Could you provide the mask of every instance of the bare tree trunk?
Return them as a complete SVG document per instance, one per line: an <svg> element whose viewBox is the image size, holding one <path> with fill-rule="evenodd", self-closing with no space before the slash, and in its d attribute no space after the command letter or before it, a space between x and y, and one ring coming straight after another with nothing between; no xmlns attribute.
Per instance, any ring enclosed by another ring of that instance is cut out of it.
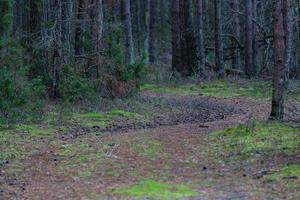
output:
<svg viewBox="0 0 300 200"><path fill-rule="evenodd" d="M197 37L196 35L197 41L197 50L198 68L198 72L201 73L203 67L205 62L204 42L204 25L203 6L203 0L196 0L195 4L196 6L196 31Z"/></svg>
<svg viewBox="0 0 300 200"><path fill-rule="evenodd" d="M174 0L172 4L172 68L174 71L178 71L181 67L180 44L181 34L179 24L179 16L180 18L179 11L180 7L179 5L179 1L181 0Z"/></svg>
<svg viewBox="0 0 300 200"><path fill-rule="evenodd" d="M252 64L253 62L252 71L252 76L254 76L256 75L257 67L257 26L255 22L256 22L257 14L257 0L252 0L252 4L253 8L252 7L253 12L252 27L253 25L252 32L252 51Z"/></svg>
<svg viewBox="0 0 300 200"><path fill-rule="evenodd" d="M286 79L285 56L285 38L283 12L283 0L273 0L273 23L274 45L274 58L273 81L273 85L272 106L272 110L270 115L270 119L281 120L284 116L284 99L286 87Z"/></svg>
<svg viewBox="0 0 300 200"><path fill-rule="evenodd" d="M240 40L241 36L240 16L240 9L239 0L233 0L233 10L235 11L234 18L234 34L237 39ZM238 46L235 50L233 60L233 69L240 69L241 63L241 54L240 49Z"/></svg>
<svg viewBox="0 0 300 200"><path fill-rule="evenodd" d="M297 62L298 60L298 66L299 65L300 61L300 0L298 0L298 47L297 51L298 57ZM298 67L300 66L296 67L295 73L297 77L298 76L300 75L300 67Z"/></svg>
<svg viewBox="0 0 300 200"><path fill-rule="evenodd" d="M135 63L134 62L134 51L133 36L132 32L131 15L131 11L130 0L124 0L124 22L123 27L124 25L125 32L126 38L125 36L126 44L126 63L129 64Z"/></svg>
<svg viewBox="0 0 300 200"><path fill-rule="evenodd" d="M291 65L292 57L292 32L293 24L291 12L292 8L291 0L286 0L284 1L283 2L283 18L285 37L285 45L286 49L285 56L285 67L287 72L286 75L289 76L289 70ZM287 79L288 81L288 76Z"/></svg>
<svg viewBox="0 0 300 200"><path fill-rule="evenodd" d="M92 14L91 19L95 20L94 21L91 28L91 34L94 46L94 51L93 53L95 56L94 62L97 67L97 77L101 76L100 75L101 57L101 42L103 30L103 4L102 0L94 0L93 4L95 5L92 11Z"/></svg>
<svg viewBox="0 0 300 200"><path fill-rule="evenodd" d="M143 14L142 16L143 10L141 4L141 0L137 0L135 1L136 7L135 5L136 9L136 16L135 14L136 20L136 24L137 22L136 26L137 30L136 28L137 45L137 52L140 56L142 52L141 51L143 47L142 46L142 35L143 37L142 30L142 18Z"/></svg>
<svg viewBox="0 0 300 200"><path fill-rule="evenodd" d="M146 0L145 3L145 19L144 24L145 22L144 33L144 49L146 56L146 63L150 62L149 61L149 42L150 26L150 1L152 0Z"/></svg>
<svg viewBox="0 0 300 200"><path fill-rule="evenodd" d="M59 76L63 62L62 64L62 9L63 11L62 5L62 1L60 0L56 0L55 3L55 11L56 9L55 16L55 30L54 45L53 49L54 51L52 56L53 61L52 78L52 96L53 98L57 98L59 95Z"/></svg>
<svg viewBox="0 0 300 200"><path fill-rule="evenodd" d="M253 62L253 41L252 43L253 37L253 4L252 0L247 0L246 3L246 36L245 41L246 39L245 60L245 73L248 78L249 78L254 75L253 74L254 63Z"/></svg>
<svg viewBox="0 0 300 200"><path fill-rule="evenodd" d="M215 52L216 66L218 69L218 73L219 77L223 77L225 76L225 72L223 64L223 53L222 36L222 27L221 18L222 12L221 8L222 8L221 0L214 0L215 14Z"/></svg>
<svg viewBox="0 0 300 200"><path fill-rule="evenodd" d="M149 44L149 62L151 63L155 63L157 60L158 51L157 47L158 39L158 28L159 22L158 18L159 10L158 11L159 2L156 0L150 0L150 21Z"/></svg>
<svg viewBox="0 0 300 200"><path fill-rule="evenodd" d="M62 1L62 39L63 53L62 57L64 61L64 63L69 63L72 61L73 53L73 41L74 37L72 36L73 34L73 28L72 30L73 24L73 18L72 16L74 12L74 5L73 0L66 0Z"/></svg>

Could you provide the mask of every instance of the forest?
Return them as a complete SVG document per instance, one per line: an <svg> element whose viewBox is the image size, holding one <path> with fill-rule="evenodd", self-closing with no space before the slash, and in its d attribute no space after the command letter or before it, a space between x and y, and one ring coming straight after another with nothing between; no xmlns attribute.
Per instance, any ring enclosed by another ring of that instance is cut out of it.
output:
<svg viewBox="0 0 300 200"><path fill-rule="evenodd" d="M0 200L130 200L199 200L264 200L298 200L300 195L300 0L0 0Z"/></svg>

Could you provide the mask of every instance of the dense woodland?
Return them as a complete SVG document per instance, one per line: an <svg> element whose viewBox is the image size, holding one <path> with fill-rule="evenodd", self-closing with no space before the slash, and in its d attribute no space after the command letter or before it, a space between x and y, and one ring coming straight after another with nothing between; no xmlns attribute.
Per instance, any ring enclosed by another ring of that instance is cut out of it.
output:
<svg viewBox="0 0 300 200"><path fill-rule="evenodd" d="M136 91L144 81L160 82L167 79L192 76L200 79L223 78L229 74L247 78L261 78L270 79L274 74L274 102L275 108L282 103L287 80L297 78L299 74L299 65L300 31L298 9L299 1L291 0L262 1L258 0L245 1L233 0L228 1L186 0L162 1L156 0L6 0L0 0L1 16L0 28L1 48L1 118L13 118L17 107L24 107L26 103L33 104L31 108L36 111L41 110L44 99L69 101L74 102L97 95L112 97L123 97ZM280 116L281 111L276 110L272 115Z"/></svg>
<svg viewBox="0 0 300 200"><path fill-rule="evenodd" d="M300 0L0 0L0 199L56 200L147 199L159 200L192 199L212 200L231 199L276 199L297 200L300 196Z"/></svg>

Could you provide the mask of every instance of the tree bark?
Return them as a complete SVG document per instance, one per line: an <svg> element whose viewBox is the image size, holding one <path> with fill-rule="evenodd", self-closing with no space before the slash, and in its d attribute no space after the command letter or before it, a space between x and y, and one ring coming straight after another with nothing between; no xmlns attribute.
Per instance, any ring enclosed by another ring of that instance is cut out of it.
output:
<svg viewBox="0 0 300 200"><path fill-rule="evenodd" d="M150 26L150 1L152 0L146 0L145 3L145 18L144 25L145 23L144 32L144 49L146 56L146 63L150 62L149 61L149 42Z"/></svg>
<svg viewBox="0 0 300 200"><path fill-rule="evenodd" d="M205 62L204 42L204 20L203 11L204 13L203 6L203 0L196 0L195 4L196 6L196 31L197 37L196 35L197 41L197 50L198 68L198 72L201 73L203 67Z"/></svg>
<svg viewBox="0 0 300 200"><path fill-rule="evenodd" d="M285 66L287 73L286 72L287 78L288 81L289 72L290 66L291 68L292 54L292 27L293 29L292 13L291 11L292 7L291 0L286 0L284 1L283 2L283 18L285 37L285 45L286 49L285 54Z"/></svg>
<svg viewBox="0 0 300 200"><path fill-rule="evenodd" d="M125 37L126 45L125 43L126 49L126 63L129 64L133 64L134 62L134 51L133 36L132 32L131 15L131 11L130 0L124 0L124 24L123 24L125 31Z"/></svg>
<svg viewBox="0 0 300 200"><path fill-rule="evenodd" d="M253 76L253 70L254 66L253 59L253 20L253 1L251 0L247 0L246 3L246 20L245 18L246 24L246 29L245 34L246 32L245 41L246 39L245 60L245 75L249 78Z"/></svg>
<svg viewBox="0 0 300 200"><path fill-rule="evenodd" d="M151 63L155 63L157 60L158 51L157 47L158 39L158 34L159 17L158 19L159 11L159 2L156 0L150 0L150 24L149 40L149 62Z"/></svg>
<svg viewBox="0 0 300 200"><path fill-rule="evenodd" d="M273 0L273 24L274 46L274 58L273 81L273 85L272 106L272 110L270 115L270 119L281 120L284 116L284 99L286 87L286 79L285 56L285 35L284 28L283 5L283 0Z"/></svg>
<svg viewBox="0 0 300 200"><path fill-rule="evenodd" d="M215 14L215 55L216 65L218 69L218 76L222 78L225 76L225 72L223 64L223 52L222 37L221 39L222 33L222 28L221 17L222 13L221 11L222 7L221 0L214 0Z"/></svg>
<svg viewBox="0 0 300 200"><path fill-rule="evenodd" d="M136 0L135 2L136 12L135 16L136 20L135 19L136 23L136 34L137 40L136 38L137 44L137 52L140 56L141 55L143 47L142 36L143 36L142 31L142 20L143 14L142 16L143 11L141 3L141 0Z"/></svg>
<svg viewBox="0 0 300 200"><path fill-rule="evenodd" d="M240 40L241 36L240 16L240 9L239 0L233 0L233 10L235 11L234 16L234 34L237 39ZM233 57L233 69L240 69L241 63L241 55L240 48L236 47L235 50Z"/></svg>
<svg viewBox="0 0 300 200"><path fill-rule="evenodd" d="M62 1L62 25L62 36L63 56L64 63L67 63L65 64L72 62L73 52L73 38L74 40L73 33L73 19L74 7L73 0L66 0Z"/></svg>
<svg viewBox="0 0 300 200"><path fill-rule="evenodd" d="M252 64L253 62L252 71L252 76L254 76L256 75L257 67L257 26L255 22L257 21L257 0L252 0L252 4L253 8L252 7L253 12L252 17L253 17L252 22L251 21L253 27L252 30L252 51Z"/></svg>
<svg viewBox="0 0 300 200"><path fill-rule="evenodd" d="M177 71L180 70L181 66L180 45L180 40L181 36L179 24L179 16L180 18L179 12L180 6L179 4L180 0L174 0L172 4L172 67L173 71Z"/></svg>

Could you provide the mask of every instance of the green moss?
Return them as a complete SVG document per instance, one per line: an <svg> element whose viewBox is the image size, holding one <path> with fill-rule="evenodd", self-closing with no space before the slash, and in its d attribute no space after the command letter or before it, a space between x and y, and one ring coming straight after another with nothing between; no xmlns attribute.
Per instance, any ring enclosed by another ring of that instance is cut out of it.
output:
<svg viewBox="0 0 300 200"><path fill-rule="evenodd" d="M20 125L16 127L16 130L19 131L28 133L32 136L37 137L44 137L49 136L55 132L55 130L51 128L44 128L34 125Z"/></svg>
<svg viewBox="0 0 300 200"><path fill-rule="evenodd" d="M82 126L92 127L95 126L105 127L109 125L112 121L116 120L116 118L136 119L141 119L144 117L136 113L129 112L122 110L118 110L116 109L109 112L103 113L88 113L82 114L76 113L72 113L68 120L68 123L75 124Z"/></svg>
<svg viewBox="0 0 300 200"><path fill-rule="evenodd" d="M11 149L6 149L5 151L1 151L0 154L0 167L7 163L8 162L12 161L13 160L14 160L19 157L20 153L15 149L9 148Z"/></svg>
<svg viewBox="0 0 300 200"><path fill-rule="evenodd" d="M92 172L87 170L88 171L79 172L78 176L79 174L79 177L85 178L89 178L92 177Z"/></svg>
<svg viewBox="0 0 300 200"><path fill-rule="evenodd" d="M199 193L184 185L171 184L161 183L150 180L144 180L128 188L122 189L117 189L114 193L114 194L123 195L137 199L148 199L167 200L181 199L184 198L193 197L199 195Z"/></svg>
<svg viewBox="0 0 300 200"><path fill-rule="evenodd" d="M300 165L290 165L292 166L288 166L284 168L281 170L280 171L278 174L278 176L283 177L295 177L300 178Z"/></svg>
<svg viewBox="0 0 300 200"><path fill-rule="evenodd" d="M59 150L58 152L60 156L71 157L72 157L78 154L79 153L85 153L89 152L92 148L87 144L79 144L75 143L73 144L65 144L61 145Z"/></svg>
<svg viewBox="0 0 300 200"><path fill-rule="evenodd" d="M82 114L76 113L72 113L72 114L68 121L72 124L78 124L76 125L91 127L96 126L105 127L111 122L111 118L105 114L97 113L88 113Z"/></svg>
<svg viewBox="0 0 300 200"><path fill-rule="evenodd" d="M106 120L107 118L104 114L96 113L85 113L87 114L77 115L80 117L90 119L99 119Z"/></svg>
<svg viewBox="0 0 300 200"><path fill-rule="evenodd" d="M291 166L287 166L283 168L277 172L267 176L268 179L271 180L277 180L287 178L293 178L300 179L300 165L289 165Z"/></svg>
<svg viewBox="0 0 300 200"><path fill-rule="evenodd" d="M117 116L126 118L130 119L139 117L140 115L136 113L128 112L123 110L119 110L115 109L117 110L113 110L108 113L108 115L113 116Z"/></svg>
<svg viewBox="0 0 300 200"><path fill-rule="evenodd" d="M252 82L238 83L234 83L227 81L215 81L217 82L205 83L200 83L199 85L193 84L188 85L172 86L162 86L147 84L142 87L143 90L149 90L153 92L160 93L168 93L178 95L199 95L219 97L228 97L226 98L235 97L241 97L264 98L271 98L271 84L266 82Z"/></svg>
<svg viewBox="0 0 300 200"><path fill-rule="evenodd" d="M300 152L300 129L294 128L284 124L275 122L269 123L254 123L247 125L241 125L237 127L228 129L224 131L219 132L212 134L210 138L213 140L217 147L224 149L227 153L231 155L244 156L248 156L258 154L268 154L272 152L276 152L286 154L294 154Z"/></svg>
<svg viewBox="0 0 300 200"><path fill-rule="evenodd" d="M122 175L120 173L112 171L108 172L105 174L113 177L119 177Z"/></svg>
<svg viewBox="0 0 300 200"><path fill-rule="evenodd" d="M20 141L25 141L25 139L23 139L17 134L15 130L7 130L5 131L1 131L0 134L0 167L2 166L6 163L13 161L18 158L22 156L25 152L22 148L22 145L18 145Z"/></svg>
<svg viewBox="0 0 300 200"><path fill-rule="evenodd" d="M87 181L95 175L99 169L98 168L100 164L103 157L102 151L98 149L98 147L93 145L92 141L96 140L93 138L83 138L71 142L73 143L68 143L64 142L56 145L57 147L56 154L58 157L58 167L59 171L73 177L74 178L84 182Z"/></svg>
<svg viewBox="0 0 300 200"><path fill-rule="evenodd" d="M137 143L133 144L132 149L136 152L148 158L155 158L160 155L163 149L163 148L162 144L158 141L154 140L148 140L146 141L141 143Z"/></svg>

